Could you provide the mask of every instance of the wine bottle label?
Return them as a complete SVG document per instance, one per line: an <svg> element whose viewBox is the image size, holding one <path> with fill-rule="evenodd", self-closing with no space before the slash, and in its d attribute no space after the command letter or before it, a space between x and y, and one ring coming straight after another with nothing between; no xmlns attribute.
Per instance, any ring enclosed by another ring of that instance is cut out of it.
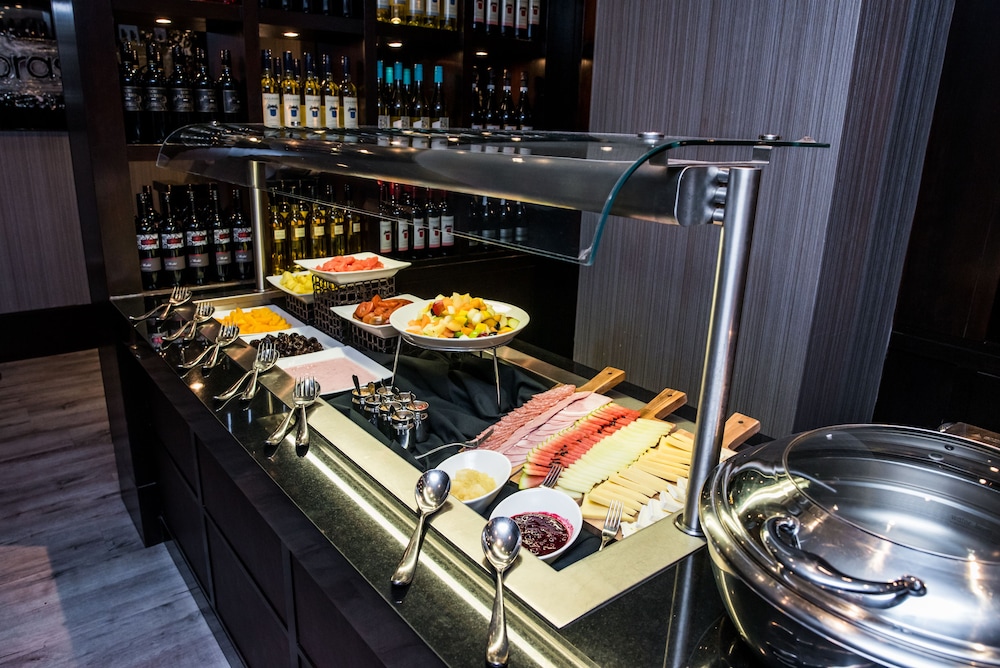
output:
<svg viewBox="0 0 1000 668"><path fill-rule="evenodd" d="M412 220L413 230L412 247L414 251L426 249L426 228L424 224L424 219L416 218Z"/></svg>
<svg viewBox="0 0 1000 668"><path fill-rule="evenodd" d="M501 227L499 231L499 240L503 242L511 242L513 238L513 230L508 227Z"/></svg>
<svg viewBox="0 0 1000 668"><path fill-rule="evenodd" d="M432 121L431 126L432 129L448 129L450 126L449 117L443 116L437 118Z"/></svg>
<svg viewBox="0 0 1000 668"><path fill-rule="evenodd" d="M325 114L325 127L331 129L336 129L341 127L341 123L338 100L335 96L328 96L324 104Z"/></svg>
<svg viewBox="0 0 1000 668"><path fill-rule="evenodd" d="M424 7L424 0L410 0L409 5L410 16L422 16L425 14Z"/></svg>
<svg viewBox="0 0 1000 668"><path fill-rule="evenodd" d="M441 242L441 221L439 217L428 217L427 242L427 247L430 249L435 249L440 248Z"/></svg>
<svg viewBox="0 0 1000 668"><path fill-rule="evenodd" d="M458 11L457 8L457 0L443 0L443 16L446 21L450 21L457 20Z"/></svg>
<svg viewBox="0 0 1000 668"><path fill-rule="evenodd" d="M539 26L540 18L540 8L541 0L529 0L529 22L530 26L535 27Z"/></svg>
<svg viewBox="0 0 1000 668"><path fill-rule="evenodd" d="M245 264L252 262L251 258L252 252L248 249L237 249L234 254L235 259L236 263Z"/></svg>
<svg viewBox="0 0 1000 668"><path fill-rule="evenodd" d="M151 112L167 112L167 99L166 90L161 87L150 87L146 89L146 109Z"/></svg>
<svg viewBox="0 0 1000 668"><path fill-rule="evenodd" d="M208 235L207 230L188 230L186 233L186 241L188 246L195 247L204 246L208 244Z"/></svg>
<svg viewBox="0 0 1000 668"><path fill-rule="evenodd" d="M123 107L126 112L139 112L142 108L142 89L138 86L123 86Z"/></svg>
<svg viewBox="0 0 1000 668"><path fill-rule="evenodd" d="M228 244L232 241L231 231L225 228L213 229L212 240L214 245L219 245Z"/></svg>
<svg viewBox="0 0 1000 668"><path fill-rule="evenodd" d="M162 260L159 256L140 258L140 272L150 273L162 271Z"/></svg>
<svg viewBox="0 0 1000 668"><path fill-rule="evenodd" d="M302 127L302 120L300 116L300 108L299 101L297 96L288 96L283 102L283 123L285 127Z"/></svg>
<svg viewBox="0 0 1000 668"><path fill-rule="evenodd" d="M505 30L514 28L515 20L515 4L514 0L504 0L502 11L502 26Z"/></svg>
<svg viewBox="0 0 1000 668"><path fill-rule="evenodd" d="M393 247L392 221L387 219L379 219L379 253L384 254L392 253Z"/></svg>
<svg viewBox="0 0 1000 668"><path fill-rule="evenodd" d="M184 246L184 235L180 231L175 233L166 233L161 235L161 248L167 250L182 249Z"/></svg>
<svg viewBox="0 0 1000 668"><path fill-rule="evenodd" d="M359 127L358 97L345 96L343 99L343 127L351 129L355 129Z"/></svg>
<svg viewBox="0 0 1000 668"><path fill-rule="evenodd" d="M241 111L241 105L238 91L234 90L224 89L221 94L222 102L222 109L224 114L239 114Z"/></svg>
<svg viewBox="0 0 1000 668"><path fill-rule="evenodd" d="M516 0L516 6L515 27L519 35L525 34L529 23L529 0Z"/></svg>
<svg viewBox="0 0 1000 668"><path fill-rule="evenodd" d="M352 234L360 234L361 230L361 224L360 220L355 220L352 224L351 228Z"/></svg>
<svg viewBox="0 0 1000 668"><path fill-rule="evenodd" d="M197 112L204 113L217 113L218 109L217 99L214 91L210 89L198 89L195 96L195 107Z"/></svg>
<svg viewBox="0 0 1000 668"><path fill-rule="evenodd" d="M500 0L487 0L486 7L486 23L488 27L494 27L499 25L500 15Z"/></svg>
<svg viewBox="0 0 1000 668"><path fill-rule="evenodd" d="M216 251L214 255L215 257L215 265L227 265L232 263L232 253L229 251Z"/></svg>
<svg viewBox="0 0 1000 668"><path fill-rule="evenodd" d="M285 229L279 228L271 230L273 231L272 238L275 241L282 241L286 240L287 236Z"/></svg>
<svg viewBox="0 0 1000 668"><path fill-rule="evenodd" d="M306 235L306 226L297 226L293 228L293 238L296 240L304 239Z"/></svg>
<svg viewBox="0 0 1000 668"><path fill-rule="evenodd" d="M232 239L237 243L250 243L252 240L252 228L248 227L234 227L232 230Z"/></svg>
<svg viewBox="0 0 1000 668"><path fill-rule="evenodd" d="M379 115L377 121L377 127L381 129L388 129L391 127L390 118L388 115Z"/></svg>
<svg viewBox="0 0 1000 668"><path fill-rule="evenodd" d="M333 230L335 236L342 236L345 232L345 228L343 224L335 224Z"/></svg>
<svg viewBox="0 0 1000 668"><path fill-rule="evenodd" d="M485 8L486 0L474 0L473 11L473 23L475 24L482 25L485 21L485 14L486 12Z"/></svg>
<svg viewBox="0 0 1000 668"><path fill-rule="evenodd" d="M280 95L276 93L262 93L262 102L264 125L267 127L276 128L281 127L281 108Z"/></svg>
<svg viewBox="0 0 1000 668"><path fill-rule="evenodd" d="M312 225L312 238L320 238L326 235L326 229L325 225Z"/></svg>
<svg viewBox="0 0 1000 668"><path fill-rule="evenodd" d="M400 222L397 226L395 243L396 250L402 252L408 251L410 247L409 230L409 226L405 223Z"/></svg>
<svg viewBox="0 0 1000 668"><path fill-rule="evenodd" d="M410 118L406 116L395 118L392 122L392 127L398 129L408 129L411 127L411 123Z"/></svg>
<svg viewBox="0 0 1000 668"><path fill-rule="evenodd" d="M441 247L450 247L454 245L454 217L449 215L442 215L441 220Z"/></svg>
<svg viewBox="0 0 1000 668"><path fill-rule="evenodd" d="M163 266L166 271L182 271L187 267L186 258L182 255L177 256L168 256L163 258Z"/></svg>
<svg viewBox="0 0 1000 668"><path fill-rule="evenodd" d="M197 253L189 253L188 258L188 265L191 267L205 267L209 266L209 254L204 252L199 252Z"/></svg>
<svg viewBox="0 0 1000 668"><path fill-rule="evenodd" d="M160 239L158 234L138 234L136 235L138 250L141 251L158 251L160 247Z"/></svg>
<svg viewBox="0 0 1000 668"><path fill-rule="evenodd" d="M170 107L173 111L182 113L187 112L191 112L194 110L192 97L190 89L186 88L176 88L171 90L170 99Z"/></svg>
<svg viewBox="0 0 1000 668"><path fill-rule="evenodd" d="M318 95L304 95L306 112L305 125L306 127L318 129L324 127L324 119L323 115L324 109L321 102L321 97Z"/></svg>

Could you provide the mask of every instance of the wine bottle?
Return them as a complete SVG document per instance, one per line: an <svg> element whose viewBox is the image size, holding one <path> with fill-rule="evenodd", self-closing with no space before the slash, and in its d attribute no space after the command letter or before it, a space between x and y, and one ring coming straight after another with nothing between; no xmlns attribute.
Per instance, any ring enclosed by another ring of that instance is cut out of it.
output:
<svg viewBox="0 0 1000 668"><path fill-rule="evenodd" d="M390 0L377 0L376 11L376 20L380 22L390 22L391 17Z"/></svg>
<svg viewBox="0 0 1000 668"><path fill-rule="evenodd" d="M504 37L511 38L515 37L515 0L502 0L502 5L500 6L501 16L500 22L501 26L501 33Z"/></svg>
<svg viewBox="0 0 1000 668"><path fill-rule="evenodd" d="M457 0L440 0L442 7L442 16L440 26L443 30L456 31L458 28L458 7Z"/></svg>
<svg viewBox="0 0 1000 668"><path fill-rule="evenodd" d="M172 51L173 65L173 71L167 82L170 117L169 126L171 130L179 128L192 122L194 110L191 83L188 79L184 67L184 55L180 47L174 47Z"/></svg>
<svg viewBox="0 0 1000 668"><path fill-rule="evenodd" d="M502 130L516 130L518 126L516 105L513 98L510 73L507 69L503 69L503 84L498 111L498 122Z"/></svg>
<svg viewBox="0 0 1000 668"><path fill-rule="evenodd" d="M331 228L330 211L327 205L319 200L315 185L309 184L306 189L310 202L302 202L300 206L309 208L307 237L308 245L307 256L313 258L328 257L330 252L330 240ZM326 186L327 198L329 195L329 186Z"/></svg>
<svg viewBox="0 0 1000 668"><path fill-rule="evenodd" d="M320 257L344 255L348 252L347 246L348 232L346 228L347 220L343 209L335 205L335 198L332 185L328 184L325 191L325 199L327 203L322 207L329 221L330 229L329 244L324 255L314 254L314 257Z"/></svg>
<svg viewBox="0 0 1000 668"><path fill-rule="evenodd" d="M515 5L515 38L525 40L529 39L530 0L516 0Z"/></svg>
<svg viewBox="0 0 1000 668"><path fill-rule="evenodd" d="M434 87L429 109L429 116L432 129L447 130L450 126L450 121L443 90L443 67L439 65L434 67L433 79Z"/></svg>
<svg viewBox="0 0 1000 668"><path fill-rule="evenodd" d="M441 25L441 8L442 0L426 0L424 26L429 28L438 29Z"/></svg>
<svg viewBox="0 0 1000 668"><path fill-rule="evenodd" d="M220 104L222 121L228 123L239 122L242 118L243 107L239 85L233 74L231 54L230 49L222 49L221 54L221 73L216 83L218 99Z"/></svg>
<svg viewBox="0 0 1000 668"><path fill-rule="evenodd" d="M528 24L529 39L536 40L541 39L542 35L540 30L541 14L541 0L529 0L529 26Z"/></svg>
<svg viewBox="0 0 1000 668"><path fill-rule="evenodd" d="M407 25L416 26L423 26L425 21L426 12L425 11L425 0L409 0L407 19Z"/></svg>
<svg viewBox="0 0 1000 668"><path fill-rule="evenodd" d="M470 109L469 128L476 130L483 130L484 100L480 78L480 72L476 70L473 77L472 90Z"/></svg>
<svg viewBox="0 0 1000 668"><path fill-rule="evenodd" d="M501 198L497 204L495 211L495 216L497 220L498 236L499 240L504 243L512 243L514 239L513 218L511 210L506 199Z"/></svg>
<svg viewBox="0 0 1000 668"><path fill-rule="evenodd" d="M282 127L282 116L279 82L274 75L273 68L273 59L270 49L263 49L262 54L262 70L261 81L263 120L265 127L276 128Z"/></svg>
<svg viewBox="0 0 1000 668"><path fill-rule="evenodd" d="M162 56L155 42L148 42L147 47L147 66L145 75L143 79L143 90L144 114L142 124L144 139L147 143L161 143L166 139L168 106L165 73L163 69Z"/></svg>
<svg viewBox="0 0 1000 668"><path fill-rule="evenodd" d="M496 209L496 205L486 196L482 196L481 205L481 234L483 239L490 240L495 240L499 239L499 219Z"/></svg>
<svg viewBox="0 0 1000 668"><path fill-rule="evenodd" d="M272 204L270 221L271 235L270 267L272 275L281 275L288 267L288 232L287 217L283 217L281 213L282 203L288 204L283 197L277 197L277 201Z"/></svg>
<svg viewBox="0 0 1000 668"><path fill-rule="evenodd" d="M291 206L291 212L288 231L289 241L289 264L294 265L300 260L308 257L308 244L307 235L309 224L310 207L303 201L299 199L300 188L296 185L291 185L288 199Z"/></svg>
<svg viewBox="0 0 1000 668"><path fill-rule="evenodd" d="M430 109L423 92L423 68L422 64L414 64L414 81L410 106L411 110L411 124L413 128L422 129L429 129L431 125Z"/></svg>
<svg viewBox="0 0 1000 668"><path fill-rule="evenodd" d="M465 230L469 237L463 238L462 245L466 250L477 250L480 243L479 238L483 236L483 221L482 219L483 209L476 197L472 197L469 204L467 220L465 222Z"/></svg>
<svg viewBox="0 0 1000 668"><path fill-rule="evenodd" d="M393 90L393 95L390 107L390 119L391 127L395 129L408 129L410 126L410 119L409 104L407 98L406 91L410 85L409 68L402 71L402 80L396 78Z"/></svg>
<svg viewBox="0 0 1000 668"><path fill-rule="evenodd" d="M499 113L499 108L496 91L495 72L492 68L488 68L488 82L484 98L483 129L488 130L500 130Z"/></svg>
<svg viewBox="0 0 1000 668"><path fill-rule="evenodd" d="M474 31L479 32L485 32L486 28L486 4L487 0L473 0L473 11L472 22Z"/></svg>
<svg viewBox="0 0 1000 668"><path fill-rule="evenodd" d="M323 110L323 125L329 129L337 129L342 127L339 105L339 88L333 78L331 60L329 54L322 54L322 63L323 77L320 88Z"/></svg>
<svg viewBox="0 0 1000 668"><path fill-rule="evenodd" d="M354 253L361 252L367 245L367 241L365 237L366 226L361 216L353 210L354 205L351 188L350 184L344 184L344 201L345 207L344 211L345 227L345 231L347 234L347 253Z"/></svg>
<svg viewBox="0 0 1000 668"><path fill-rule="evenodd" d="M163 218L163 223L160 230L160 241L161 253L164 275L162 283L164 287L182 286L187 267L185 248L185 237L184 232L176 218L172 199L173 195L171 186L167 185L161 196L161 210Z"/></svg>
<svg viewBox="0 0 1000 668"><path fill-rule="evenodd" d="M295 64L294 54L290 51L284 51L283 75L281 86L282 121L283 127L297 128L302 126L302 119L300 114L301 104L300 84L298 78L298 69Z"/></svg>
<svg viewBox="0 0 1000 668"><path fill-rule="evenodd" d="M209 123L217 119L219 108L215 83L209 74L205 51L198 47L195 58L196 72L191 86L194 100L194 117L198 123Z"/></svg>
<svg viewBox="0 0 1000 668"><path fill-rule="evenodd" d="M313 54L307 51L303 56L305 73L302 89L303 93L304 116L303 123L305 127L312 129L320 129L325 127L324 111L320 81L316 73Z"/></svg>
<svg viewBox="0 0 1000 668"><path fill-rule="evenodd" d="M448 255L454 252L455 241L454 230L454 215L451 208L449 200L449 196L447 192L443 192L441 198L440 210L441 232L441 254Z"/></svg>
<svg viewBox="0 0 1000 668"><path fill-rule="evenodd" d="M532 130L534 125L533 116L528 94L527 71L522 71L520 77L519 97L515 114L516 120L517 128L521 130Z"/></svg>
<svg viewBox="0 0 1000 668"><path fill-rule="evenodd" d="M205 221L199 214L196 202L196 192L193 186L188 186L188 206L185 217L184 227L188 270L188 283L195 285L204 285L207 281L210 266L209 243L208 233Z"/></svg>
<svg viewBox="0 0 1000 668"><path fill-rule="evenodd" d="M390 9L391 10L390 23L398 25L406 22L407 12L407 0L390 0L391 4Z"/></svg>
<svg viewBox="0 0 1000 668"><path fill-rule="evenodd" d="M400 201L400 185L393 183L390 189L390 214L393 226L393 253L396 257L403 258L407 257L410 252L411 235L408 221L404 214Z"/></svg>
<svg viewBox="0 0 1000 668"><path fill-rule="evenodd" d="M412 203L410 211L410 233L411 257L415 258L421 258L425 256L427 252L427 215L425 206L419 200L417 193L415 191L412 196Z"/></svg>
<svg viewBox="0 0 1000 668"><path fill-rule="evenodd" d="M501 10L500 0L486 0L485 14L486 32L492 35L498 35L500 30Z"/></svg>
<svg viewBox="0 0 1000 668"><path fill-rule="evenodd" d="M142 80L136 65L136 55L130 42L126 42L123 46L121 53L120 80L121 85L126 143L140 143L143 137L142 120L142 109L143 99Z"/></svg>
<svg viewBox="0 0 1000 668"><path fill-rule="evenodd" d="M148 186L144 186L143 190L136 195L137 213L135 220L136 224L136 237L139 256L141 281L143 290L155 290L159 285L160 275L162 271L162 263L160 252L159 220L154 208Z"/></svg>
<svg viewBox="0 0 1000 668"><path fill-rule="evenodd" d="M219 282L229 281L233 261L232 242L232 231L227 221L223 220L217 184L213 182L209 186L209 202L207 224L210 241L210 254L212 263L214 267L214 279Z"/></svg>
<svg viewBox="0 0 1000 668"><path fill-rule="evenodd" d="M357 129L359 125L359 106L357 89L351 78L350 69L350 58L344 54L341 59L343 77L339 87L340 122L345 129Z"/></svg>
<svg viewBox="0 0 1000 668"><path fill-rule="evenodd" d="M427 255L432 256L438 254L441 249L441 211L434 201L433 196L433 192L429 187L426 191L426 196L425 215L427 223L426 228L426 241Z"/></svg>
<svg viewBox="0 0 1000 668"><path fill-rule="evenodd" d="M252 228L243 211L242 200L242 191L238 188L234 188L232 193L231 210L229 218L233 248L233 256L237 280L247 280L253 277L253 263L254 257Z"/></svg>
<svg viewBox="0 0 1000 668"><path fill-rule="evenodd" d="M394 247L394 230L392 214L392 207L389 200L390 189L388 184L380 183L379 216L379 229L378 227L379 239L378 252L382 255L392 255Z"/></svg>
<svg viewBox="0 0 1000 668"><path fill-rule="evenodd" d="M385 129L392 128L392 109L395 93L395 85L394 72L392 66L385 67L385 85L384 94L380 101L380 107L378 121L378 127Z"/></svg>

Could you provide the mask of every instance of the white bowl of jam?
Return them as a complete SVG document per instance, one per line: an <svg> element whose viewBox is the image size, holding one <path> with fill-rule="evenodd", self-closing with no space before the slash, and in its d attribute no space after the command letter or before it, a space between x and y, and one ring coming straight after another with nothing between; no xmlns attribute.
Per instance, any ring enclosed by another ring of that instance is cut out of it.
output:
<svg viewBox="0 0 1000 668"><path fill-rule="evenodd" d="M541 559L547 561L554 559L565 551L577 538L582 530L583 520L580 508L575 501L563 492L544 487L538 487L517 492L502 500L491 513L490 519L502 516L511 517L522 531L522 547Z"/></svg>

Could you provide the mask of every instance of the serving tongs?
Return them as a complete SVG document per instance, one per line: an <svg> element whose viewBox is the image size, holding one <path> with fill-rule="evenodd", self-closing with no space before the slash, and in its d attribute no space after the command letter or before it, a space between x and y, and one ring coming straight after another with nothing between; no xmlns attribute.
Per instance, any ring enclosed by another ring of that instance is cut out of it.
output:
<svg viewBox="0 0 1000 668"><path fill-rule="evenodd" d="M235 384L222 393L213 398L224 403L238 394L243 383L249 378L250 382L246 389L240 395L242 400L249 401L255 396L258 386L258 378L260 373L264 373L272 368L280 357L279 352L269 340L260 340L256 357L252 366Z"/></svg>
<svg viewBox="0 0 1000 668"><path fill-rule="evenodd" d="M192 295L190 288L178 287L173 288L168 301L155 307L145 314L138 316L129 316L129 321L138 322L154 317L158 311L163 310L159 317L163 320L168 315L171 309L185 303L191 299Z"/></svg>
<svg viewBox="0 0 1000 668"><path fill-rule="evenodd" d="M221 327L214 343L208 346L194 359L188 362L178 365L181 369L189 370L200 364L207 358L209 359L203 365L202 369L207 370L214 368L218 363L220 349L234 342L239 337L239 327L236 325L225 325Z"/></svg>
<svg viewBox="0 0 1000 668"><path fill-rule="evenodd" d="M280 425L265 441L268 445L275 446L279 444L284 440L291 428L294 420L298 415L298 428L295 443L297 449L307 446L309 442L309 437L307 409L320 397L320 384L312 377L302 377L297 379L293 389L293 406L289 411Z"/></svg>

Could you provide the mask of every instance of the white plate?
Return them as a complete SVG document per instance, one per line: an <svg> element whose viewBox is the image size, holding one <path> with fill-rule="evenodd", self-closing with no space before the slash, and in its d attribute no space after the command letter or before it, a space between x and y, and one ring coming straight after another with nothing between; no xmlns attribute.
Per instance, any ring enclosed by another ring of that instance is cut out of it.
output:
<svg viewBox="0 0 1000 668"><path fill-rule="evenodd" d="M434 300L422 300L398 309L390 317L390 323L401 335L403 339L421 348L446 351L466 351L483 350L507 344L520 333L529 322L529 316L523 309L506 303L485 299L483 300L496 311L518 319L520 323L514 330L492 336L473 338L440 338L406 332L408 322L418 318L423 309Z"/></svg>
<svg viewBox="0 0 1000 668"><path fill-rule="evenodd" d="M308 375L314 376L320 384L322 396L354 389L352 375L357 375L362 386L371 381L377 382L392 375L390 371L374 362L358 351L348 346L343 346L309 354L278 359L277 366L293 377Z"/></svg>
<svg viewBox="0 0 1000 668"><path fill-rule="evenodd" d="M350 322L355 326L361 329L369 332L381 338L392 338L398 335L396 328L390 323L382 325L374 325L361 322L353 317L354 312L359 304L354 304L331 307L331 310L338 316ZM425 304L426 300L410 294L401 294L386 298L398 299L397 298L407 299L414 303L420 302Z"/></svg>
<svg viewBox="0 0 1000 668"><path fill-rule="evenodd" d="M356 258L363 259L371 257L378 257L384 267L376 269L341 272L331 272L321 271L316 268L329 261L331 257L296 260L296 263L320 277L337 285L343 285L363 281L376 280L393 276L400 270L409 267L411 263L393 259L368 252L351 254Z"/></svg>
<svg viewBox="0 0 1000 668"><path fill-rule="evenodd" d="M268 335L276 335L280 333L288 334L297 333L307 338L314 337L322 344L324 349L338 348L344 345L313 326L304 326L302 327L295 327L290 329L280 330L280 332L272 332L246 335L240 337L246 342L250 342L261 339Z"/></svg>
<svg viewBox="0 0 1000 668"><path fill-rule="evenodd" d="M244 313L258 308L266 308L280 315L289 325L289 327L264 333L274 333L278 331L286 331L293 328L306 327L306 324L294 317L284 310L276 306L269 304L243 308ZM216 310L213 316L215 320L221 323L225 317L236 309L228 310ZM252 336L255 334L249 334L246 336ZM245 336L241 334L241 339Z"/></svg>
<svg viewBox="0 0 1000 668"><path fill-rule="evenodd" d="M570 522L573 528L568 541L565 545L550 554L538 557L544 561L552 560L561 554L572 545L580 534L583 524L582 512L576 502L566 494L560 491L545 487L538 487L516 492L502 500L494 509L490 515L490 519L503 516L512 517L518 514L530 512L545 512L555 514Z"/></svg>
<svg viewBox="0 0 1000 668"><path fill-rule="evenodd" d="M281 284L281 276L266 276L267 281L283 292L308 304L312 304L314 301L314 296L313 292L305 293L300 293L294 292ZM303 275L307 274L312 275L312 272L306 271L300 272L292 272L296 275Z"/></svg>

